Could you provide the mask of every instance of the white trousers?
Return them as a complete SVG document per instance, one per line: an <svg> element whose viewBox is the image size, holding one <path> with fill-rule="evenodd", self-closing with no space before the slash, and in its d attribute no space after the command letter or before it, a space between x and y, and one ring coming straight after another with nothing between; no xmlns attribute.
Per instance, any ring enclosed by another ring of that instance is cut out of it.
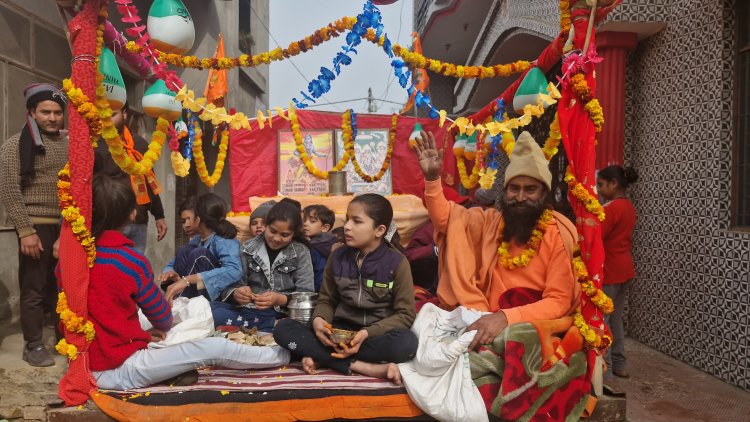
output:
<svg viewBox="0 0 750 422"><path fill-rule="evenodd" d="M234 369L268 368L287 364L290 360L290 353L281 347L251 346L238 344L220 337L211 337L158 349L143 349L136 352L119 367L111 370L92 372L99 388L110 390L126 390L146 387L191 370L206 366L219 366Z"/></svg>

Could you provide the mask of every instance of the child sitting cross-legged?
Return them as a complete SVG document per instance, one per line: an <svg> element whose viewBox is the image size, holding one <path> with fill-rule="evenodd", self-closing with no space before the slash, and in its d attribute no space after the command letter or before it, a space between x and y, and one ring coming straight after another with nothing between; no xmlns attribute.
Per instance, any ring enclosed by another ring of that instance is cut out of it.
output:
<svg viewBox="0 0 750 422"><path fill-rule="evenodd" d="M163 339L172 326L172 315L169 303L153 281L153 273L148 260L133 248L133 243L123 235L122 231L136 215L136 201L131 186L101 175L95 175L92 183L93 197L92 233L96 240L96 260L90 271L88 291L88 318L93 323L96 334L89 348L88 357L93 376L99 388L115 390L142 388L204 366L221 366L237 369L263 368L283 365L289 361L289 353L279 347L257 347L238 344L223 338L211 337L162 348L148 349L148 343ZM141 327L137 312L139 307L155 328L145 332Z"/></svg>
<svg viewBox="0 0 750 422"><path fill-rule="evenodd" d="M309 205L303 209L303 233L310 243L311 257L314 271L315 291L319 292L323 279L323 274L328 258L332 251L332 247L336 241L336 237L330 232L335 221L335 215L333 211L322 205Z"/></svg>
<svg viewBox="0 0 750 422"><path fill-rule="evenodd" d="M244 273L242 281L234 284L224 291L221 297L222 301L212 302L212 311L216 325L230 325L250 327L257 327L260 331L270 332L274 330L276 320L286 316L286 306L290 298L290 294L296 291L307 292L313 291L313 271L307 242L302 233L301 210L296 202L285 199L277 203L268 211L264 233L242 244L241 256Z"/></svg>
<svg viewBox="0 0 750 422"><path fill-rule="evenodd" d="M415 309L412 278L407 259L384 239L394 212L388 200L377 194L364 194L354 198L347 208L347 221L344 227L345 246L336 249L331 255L325 270L324 281L312 319L312 327L290 319L280 321L274 333L276 343L302 358L303 369L312 375L321 365L346 374L355 373L389 379L400 385L400 374L395 364L410 360L416 354L418 339L410 330L415 317ZM351 335L351 339L341 340L341 336Z"/></svg>

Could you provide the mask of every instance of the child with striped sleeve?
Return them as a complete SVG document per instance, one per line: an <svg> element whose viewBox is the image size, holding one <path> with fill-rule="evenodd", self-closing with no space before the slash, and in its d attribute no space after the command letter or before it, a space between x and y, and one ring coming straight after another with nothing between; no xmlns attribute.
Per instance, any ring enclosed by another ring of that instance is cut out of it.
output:
<svg viewBox="0 0 750 422"><path fill-rule="evenodd" d="M88 297L89 318L97 331L89 351L90 367L99 387L105 389L124 390L149 386L203 366L221 366L237 369L262 368L283 365L289 361L289 352L278 347L255 347L237 344L222 338L206 338L159 349L148 349L149 342L162 340L172 325L171 307L153 280L153 272L147 259L133 248L133 243L123 235L122 230L134 217L136 202L131 187L104 176L95 175L93 182L93 200L92 233L96 239L96 260L90 274ZM145 331L141 328L137 312L140 307L153 326L151 330Z"/></svg>

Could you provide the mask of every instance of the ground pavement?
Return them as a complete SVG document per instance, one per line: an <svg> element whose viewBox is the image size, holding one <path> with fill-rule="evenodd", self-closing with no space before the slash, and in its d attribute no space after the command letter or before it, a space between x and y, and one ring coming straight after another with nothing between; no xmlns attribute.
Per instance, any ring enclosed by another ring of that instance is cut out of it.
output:
<svg viewBox="0 0 750 422"><path fill-rule="evenodd" d="M615 379L609 382L613 388L627 393L627 419L632 422L746 421L750 419L750 392L729 385L684 363L671 358L635 341L627 339L626 348L631 363L629 379ZM62 356L56 355L56 365L48 368L32 368L20 359L23 342L18 324L0 327L0 349L0 420L46 420L48 413L50 421L98 421L111 420L99 412L90 404L81 409L73 408L60 412L61 403L57 397L57 381L65 369L66 363ZM616 415L605 415L599 420L624 420ZM47 333L48 345L54 343L53 333L50 328Z"/></svg>

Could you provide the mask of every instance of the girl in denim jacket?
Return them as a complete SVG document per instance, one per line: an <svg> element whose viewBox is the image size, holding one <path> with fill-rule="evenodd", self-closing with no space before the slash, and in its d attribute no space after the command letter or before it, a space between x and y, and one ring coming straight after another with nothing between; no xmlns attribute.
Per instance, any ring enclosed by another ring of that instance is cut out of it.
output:
<svg viewBox="0 0 750 422"><path fill-rule="evenodd" d="M198 224L196 235L191 238L189 244L179 249L175 256L164 269L158 280L163 285L170 283L165 295L170 302L176 296L194 297L202 294L211 300L218 300L222 292L229 286L241 279L242 273L240 258L240 244L236 238L237 232L236 227L226 220L227 207L225 201L211 192L198 197L195 207L195 219Z"/></svg>
<svg viewBox="0 0 750 422"><path fill-rule="evenodd" d="M255 326L261 331L272 332L277 319L286 316L285 310L291 293L298 291L311 293L314 289L314 276L309 248L302 232L301 209L291 201L283 200L272 207L267 214L265 232L242 244L241 255L244 274L243 280L227 289L222 296L223 302L212 302L214 320L217 325L231 325L249 327Z"/></svg>

